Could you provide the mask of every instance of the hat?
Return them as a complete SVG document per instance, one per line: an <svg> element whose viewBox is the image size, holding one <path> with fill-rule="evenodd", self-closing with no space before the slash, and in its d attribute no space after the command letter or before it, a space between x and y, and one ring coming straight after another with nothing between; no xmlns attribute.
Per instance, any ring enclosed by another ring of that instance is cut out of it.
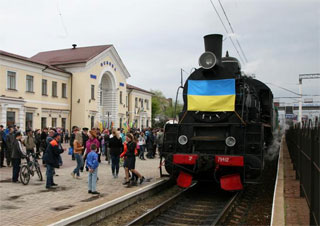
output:
<svg viewBox="0 0 320 226"><path fill-rule="evenodd" d="M30 129L28 129L27 128L26 133L28 133L33 130Z"/></svg>
<svg viewBox="0 0 320 226"><path fill-rule="evenodd" d="M87 131L90 130L86 127L82 128L83 131Z"/></svg>
<svg viewBox="0 0 320 226"><path fill-rule="evenodd" d="M61 135L59 133L53 133L55 134L51 137L53 138L57 138L55 137L59 136Z"/></svg>
<svg viewBox="0 0 320 226"><path fill-rule="evenodd" d="M97 137L96 132L97 131L91 130L89 132L91 136L93 136L95 139Z"/></svg>

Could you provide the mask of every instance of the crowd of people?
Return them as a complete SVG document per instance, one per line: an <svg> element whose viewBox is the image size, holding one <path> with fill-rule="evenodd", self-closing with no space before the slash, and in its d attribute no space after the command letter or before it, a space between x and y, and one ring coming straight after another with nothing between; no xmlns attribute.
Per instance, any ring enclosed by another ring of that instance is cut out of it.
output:
<svg viewBox="0 0 320 226"><path fill-rule="evenodd" d="M58 185L54 181L55 169L63 165L61 154L67 150L63 148L62 143L69 143L68 153L76 163L76 168L71 172L71 176L76 179L82 179L80 174L85 170L88 171L88 193L95 194L99 194L96 188L97 180L99 180L98 173L99 164L103 157L111 166L111 171L113 178L117 179L121 165L124 167L125 177L123 184L127 187L135 186L144 182L145 178L136 169L136 157L142 160L146 160L146 158L155 158L157 149L160 154L162 149L163 133L163 129L154 129L148 128L143 130L133 129L126 133L121 129L106 129L92 128L90 131L87 127L81 130L78 126L73 126L70 135L69 131L59 128L45 128L41 130L35 130L27 129L24 134L17 126L9 126L7 129L0 125L0 167L8 167L12 167L12 182L17 183L20 169L21 159L25 158L29 158L31 154L38 159L42 159L42 163L46 168L46 189L52 189ZM6 159L6 166L4 164Z"/></svg>

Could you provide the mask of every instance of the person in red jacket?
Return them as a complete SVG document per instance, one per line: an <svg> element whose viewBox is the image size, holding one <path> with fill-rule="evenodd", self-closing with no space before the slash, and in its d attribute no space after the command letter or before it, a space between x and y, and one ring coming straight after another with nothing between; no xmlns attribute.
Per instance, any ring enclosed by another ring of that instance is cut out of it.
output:
<svg viewBox="0 0 320 226"><path fill-rule="evenodd" d="M129 186L127 187L131 187L129 179L129 171L134 174L137 175L140 180L140 184L142 184L145 179L135 168L135 157L137 153L136 147L136 143L134 142L134 138L132 134L130 133L129 132L126 136L126 143L124 146L124 152L120 155L123 157L125 157L124 161L124 165L125 169L126 181L122 184L127 185Z"/></svg>

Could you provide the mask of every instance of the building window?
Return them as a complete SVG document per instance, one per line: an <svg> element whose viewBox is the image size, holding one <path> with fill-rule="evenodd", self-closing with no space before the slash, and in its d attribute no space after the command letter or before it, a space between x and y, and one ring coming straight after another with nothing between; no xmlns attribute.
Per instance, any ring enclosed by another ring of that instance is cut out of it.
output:
<svg viewBox="0 0 320 226"><path fill-rule="evenodd" d="M135 101L135 106L137 109L138 105L138 98L136 96Z"/></svg>
<svg viewBox="0 0 320 226"><path fill-rule="evenodd" d="M120 128L122 128L122 118L120 116Z"/></svg>
<svg viewBox="0 0 320 226"><path fill-rule="evenodd" d="M93 85L91 85L91 99L94 100L95 99L94 96L94 91L95 93L94 89L95 91L95 86Z"/></svg>
<svg viewBox="0 0 320 226"><path fill-rule="evenodd" d="M66 127L66 118L62 118L61 121L61 126L64 130Z"/></svg>
<svg viewBox="0 0 320 226"><path fill-rule="evenodd" d="M42 80L42 95L47 95L47 80L43 79Z"/></svg>
<svg viewBox="0 0 320 226"><path fill-rule="evenodd" d="M12 90L16 90L16 72L8 71L7 74L7 89Z"/></svg>
<svg viewBox="0 0 320 226"><path fill-rule="evenodd" d="M67 98L67 87L66 83L62 83L62 98Z"/></svg>
<svg viewBox="0 0 320 226"><path fill-rule="evenodd" d="M47 118L45 117L41 117L41 129L43 129L47 127Z"/></svg>
<svg viewBox="0 0 320 226"><path fill-rule="evenodd" d="M148 129L149 125L149 120L147 118L146 122L146 126Z"/></svg>
<svg viewBox="0 0 320 226"><path fill-rule="evenodd" d="M57 82L53 81L52 84L52 95L53 97L57 97Z"/></svg>
<svg viewBox="0 0 320 226"><path fill-rule="evenodd" d="M52 127L56 128L57 126L57 118L52 118L52 123L51 127Z"/></svg>
<svg viewBox="0 0 320 226"><path fill-rule="evenodd" d="M27 112L26 115L25 128L28 129L32 129L33 125L33 113L31 113Z"/></svg>
<svg viewBox="0 0 320 226"><path fill-rule="evenodd" d="M92 117L91 115L91 128L94 128L94 120L95 120L93 115Z"/></svg>
<svg viewBox="0 0 320 226"><path fill-rule="evenodd" d="M146 104L146 109L149 110L149 100L145 100Z"/></svg>
<svg viewBox="0 0 320 226"><path fill-rule="evenodd" d="M33 92L33 79L34 77L30 75L27 75L26 78L26 91L29 92Z"/></svg>
<svg viewBox="0 0 320 226"><path fill-rule="evenodd" d="M120 104L123 104L122 99L122 91L120 91Z"/></svg>
<svg viewBox="0 0 320 226"><path fill-rule="evenodd" d="M15 112L9 111L7 111L7 126L13 126L15 123Z"/></svg>
<svg viewBox="0 0 320 226"><path fill-rule="evenodd" d="M141 108L143 108L143 99L141 99Z"/></svg>

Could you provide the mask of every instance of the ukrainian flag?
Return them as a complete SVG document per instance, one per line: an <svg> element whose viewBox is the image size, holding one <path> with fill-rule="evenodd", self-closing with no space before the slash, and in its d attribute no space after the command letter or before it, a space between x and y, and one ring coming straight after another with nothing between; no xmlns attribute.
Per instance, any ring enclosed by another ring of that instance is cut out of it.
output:
<svg viewBox="0 0 320 226"><path fill-rule="evenodd" d="M235 111L235 79L225 79L221 80L188 80L188 87L187 98L188 106L187 111L203 111L212 112L231 111Z"/></svg>

